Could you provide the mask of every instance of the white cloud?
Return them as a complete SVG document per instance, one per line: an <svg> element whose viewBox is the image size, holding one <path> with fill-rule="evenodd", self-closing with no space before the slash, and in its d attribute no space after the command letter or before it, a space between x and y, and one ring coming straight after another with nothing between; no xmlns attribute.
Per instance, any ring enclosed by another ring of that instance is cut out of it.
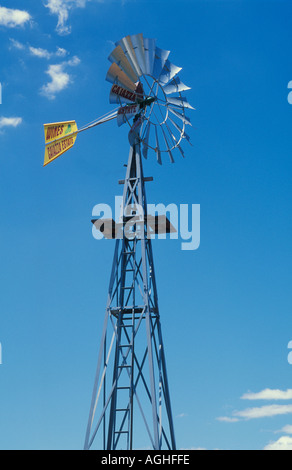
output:
<svg viewBox="0 0 292 470"><path fill-rule="evenodd" d="M50 65L46 73L51 77L51 81L44 85L41 89L41 94L45 96L50 99L56 99L56 94L67 88L72 81L72 80L69 74L66 70L67 67L77 66L80 62L80 59L76 56L71 59L60 64L54 65Z"/></svg>
<svg viewBox="0 0 292 470"><path fill-rule="evenodd" d="M69 53L63 48L58 47L56 52L49 52L48 50L40 48L36 48L32 46L29 46L29 50L32 55L36 56L36 57L49 59L55 56L56 57L64 57Z"/></svg>
<svg viewBox="0 0 292 470"><path fill-rule="evenodd" d="M234 411L231 417L220 417L216 419L222 422L235 422L243 419L247 420L261 418L270 417L280 415L292 414L292 405L285 405L275 404L273 405L269 405L258 407L249 408L239 411ZM242 395L240 399L249 400L268 400L272 401L277 400L292 400L292 389L288 389L285 391L278 389L271 389L268 388L256 393L249 392Z"/></svg>
<svg viewBox="0 0 292 470"><path fill-rule="evenodd" d="M59 34L65 35L70 33L70 29L66 24L68 19L69 13L69 6L65 0L48 0L48 2L45 6L49 9L52 14L56 14L58 17L58 22L57 27L56 29Z"/></svg>
<svg viewBox="0 0 292 470"><path fill-rule="evenodd" d="M16 40L12 38L10 38L11 46L19 50L23 50L25 49L25 45Z"/></svg>
<svg viewBox="0 0 292 470"><path fill-rule="evenodd" d="M253 393L249 392L245 394L241 397L241 399L250 400L288 400L292 399L292 389L287 389L289 390L284 391L277 389L271 389L267 388L262 391L257 393Z"/></svg>
<svg viewBox="0 0 292 470"><path fill-rule="evenodd" d="M14 127L14 128L18 126L22 123L22 118L18 117L13 117L9 118L5 117L0 117L0 129L4 128L5 127Z"/></svg>
<svg viewBox="0 0 292 470"><path fill-rule="evenodd" d="M36 48L32 46L29 46L29 50L32 55L37 57L42 58L50 59L52 55L53 54L44 49L40 48Z"/></svg>
<svg viewBox="0 0 292 470"><path fill-rule="evenodd" d="M4 7L0 7L0 25L12 28L19 26L23 26L26 23L31 20L31 18L30 14L26 11L15 9L11 9Z"/></svg>
<svg viewBox="0 0 292 470"><path fill-rule="evenodd" d="M57 49L56 56L61 57L65 57L68 53L66 49L58 47Z"/></svg>
<svg viewBox="0 0 292 470"><path fill-rule="evenodd" d="M48 2L45 6L50 10L51 14L57 15L58 21L56 29L59 34L64 35L70 34L71 30L70 25L69 27L67 23L69 16L69 11L75 8L82 8L86 6L86 3L90 0L48 0Z"/></svg>
<svg viewBox="0 0 292 470"><path fill-rule="evenodd" d="M288 436L281 436L277 441L271 442L266 446L265 446L264 450L292 450L292 438Z"/></svg>
<svg viewBox="0 0 292 470"><path fill-rule="evenodd" d="M217 418L218 421L229 423L233 422L254 420L255 419L266 418L278 416L284 416L292 413L292 404L271 404L267 405L247 408L239 411L233 411L230 417L226 416ZM246 393L241 396L241 399L246 400L268 400L272 401L277 400L283 401L284 400L292 400L292 389L283 390L267 388L257 393L250 392ZM270 442L263 450L292 450L292 437L288 436L292 434L292 425L287 425L274 433L287 434L281 436L278 440Z"/></svg>
<svg viewBox="0 0 292 470"><path fill-rule="evenodd" d="M268 417L290 414L292 413L292 405L281 405L275 404L277 405L270 405L259 407L249 408L241 411L235 412L234 411L234 416L241 417L247 419L254 419Z"/></svg>
<svg viewBox="0 0 292 470"><path fill-rule="evenodd" d="M275 432L280 433L292 434L292 425L288 425L284 426L281 430Z"/></svg>
<svg viewBox="0 0 292 470"><path fill-rule="evenodd" d="M239 411L234 411L231 418L227 417L216 418L220 421L230 422L234 422L240 418L247 420L262 418L271 417L281 415L292 414L292 405L280 405L276 404L274 405L270 405L259 407L249 408Z"/></svg>
<svg viewBox="0 0 292 470"><path fill-rule="evenodd" d="M80 60L77 56L74 56L73 58L64 63L65 64L71 66L75 66L79 65L81 61Z"/></svg>
<svg viewBox="0 0 292 470"><path fill-rule="evenodd" d="M29 45L22 44L22 43L12 38L10 38L11 45L11 49L12 47L19 50L26 50L32 55L39 58L51 59L53 57L64 57L69 53L66 49L59 47L58 46L56 52L50 52L46 49L40 48L42 47L36 47Z"/></svg>
<svg viewBox="0 0 292 470"><path fill-rule="evenodd" d="M232 417L218 417L217 420L223 422L230 422L228 423L234 422L238 422L239 420L238 418Z"/></svg>
<svg viewBox="0 0 292 470"><path fill-rule="evenodd" d="M46 73L51 77L51 81L42 87L41 91L43 95L51 99L55 99L57 93L58 93L64 89L68 86L70 82L70 78L69 74L64 71L64 66L61 64L57 65L50 65L48 70Z"/></svg>

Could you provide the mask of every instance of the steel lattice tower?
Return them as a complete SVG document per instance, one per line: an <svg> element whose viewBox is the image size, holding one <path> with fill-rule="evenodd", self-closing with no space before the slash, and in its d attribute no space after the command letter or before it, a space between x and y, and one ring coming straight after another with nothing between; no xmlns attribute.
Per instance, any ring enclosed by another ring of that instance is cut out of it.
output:
<svg viewBox="0 0 292 470"><path fill-rule="evenodd" d="M131 450L135 447L134 430L142 436L144 428L152 449L167 449L172 450L176 448L164 349L163 345L151 240L147 235L147 212L145 186L142 167L140 146L138 139L130 150L123 195L123 216L124 234L122 240L117 238L110 281L106 311L101 344L85 442L85 449L91 448L99 432L104 450L126 449ZM143 207L144 217L141 222L140 214L134 227L134 237L127 233L127 221L135 215L137 207ZM135 428L137 412L139 415L139 428Z"/></svg>

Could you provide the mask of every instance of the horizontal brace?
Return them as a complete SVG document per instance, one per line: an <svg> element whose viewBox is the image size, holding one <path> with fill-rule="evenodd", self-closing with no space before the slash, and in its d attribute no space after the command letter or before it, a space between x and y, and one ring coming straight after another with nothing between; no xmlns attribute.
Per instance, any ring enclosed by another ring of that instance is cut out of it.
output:
<svg viewBox="0 0 292 470"><path fill-rule="evenodd" d="M133 313L135 315L134 319L138 321L140 317L140 313L141 315L145 309L144 307L137 307L133 309L132 307L127 307L129 308L122 308L124 309L116 308L111 308L110 311L113 316L117 317L118 315L122 315L124 320L132 321L133 317ZM154 317L158 316L159 312L157 308L150 308L149 310L150 314ZM129 315L129 317L125 317L124 315ZM131 325L123 325L126 326L133 326Z"/></svg>
<svg viewBox="0 0 292 470"><path fill-rule="evenodd" d="M143 180L145 182L151 182L153 181L153 177L144 177ZM119 185L121 185L125 184L125 180L119 180ZM138 178L130 178L129 181L135 180Z"/></svg>

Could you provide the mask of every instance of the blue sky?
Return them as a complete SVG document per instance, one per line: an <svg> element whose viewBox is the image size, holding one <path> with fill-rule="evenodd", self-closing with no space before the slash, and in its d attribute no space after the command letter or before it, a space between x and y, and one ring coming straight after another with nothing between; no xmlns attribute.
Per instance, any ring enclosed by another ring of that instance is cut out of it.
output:
<svg viewBox="0 0 292 470"><path fill-rule="evenodd" d="M156 37L159 47L171 50L171 61L183 67L180 77L189 87L188 100L197 110L190 113L194 127L189 132L194 147L184 143L185 160L177 153L174 166L166 160L161 168L151 157L144 165L144 173L155 178L147 185L149 203L201 204L201 244L197 251L182 251L177 240L153 241L163 331L178 448L191 449L292 449L292 367L288 362L288 343L292 340L291 317L291 202L292 107L288 102L288 83L292 80L291 23L292 6L290 0L176 1L112 0L38 0L0 0L0 22L2 103L0 107L1 268L0 329L2 360L0 367L0 449L78 449L83 447L114 246L113 241L97 241L92 236L90 219L94 205L100 203L112 204L121 191L118 180L123 178L129 150L126 129L110 122L80 135L73 149L43 169L44 142L43 123L75 119L80 126L110 111L108 96L111 85L104 80L110 64L107 59L116 41L128 34L142 33L147 37Z"/></svg>

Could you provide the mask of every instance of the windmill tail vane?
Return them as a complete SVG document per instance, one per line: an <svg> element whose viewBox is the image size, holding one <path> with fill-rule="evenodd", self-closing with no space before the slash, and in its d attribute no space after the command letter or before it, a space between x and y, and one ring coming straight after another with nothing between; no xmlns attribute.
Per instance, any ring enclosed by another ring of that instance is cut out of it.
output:
<svg viewBox="0 0 292 470"><path fill-rule="evenodd" d="M160 166L165 156L173 163L175 149L184 157L182 141L191 142L185 129L192 124L186 113L193 108L182 93L190 89L177 76L182 69L169 61L170 51L158 48L155 39L149 39L139 34L125 37L118 42L109 57L111 64L105 79L111 83L109 103L117 105L115 109L79 129L75 121L58 122L44 125L45 139L45 166L73 147L79 133L115 119L118 126L128 125L130 149L125 179L119 183L124 185L120 218L117 224L111 219L98 219L91 222L108 239L115 238L115 248L108 292L104 323L85 439L84 450L98 446L105 450L132 449L140 445L144 446L146 438L152 449L176 450L176 445L160 317L151 237L147 236L148 225L154 233L171 233L176 230L167 219L148 214L145 183L154 179L143 175L142 155L146 160L151 151ZM127 236L125 228L130 219L135 221L134 227L140 227L141 236ZM140 218L138 208L142 208L144 216Z"/></svg>
<svg viewBox="0 0 292 470"><path fill-rule="evenodd" d="M62 155L74 146L78 134L84 131L117 118L117 110L116 112L112 112L86 125L79 129L75 121L70 121L46 124L44 125L45 141L45 149L44 166L48 165L52 161Z"/></svg>
<svg viewBox="0 0 292 470"><path fill-rule="evenodd" d="M74 146L78 134L82 132L115 119L119 127L126 123L130 126L129 140L132 146L133 138L138 137L143 147L143 156L147 158L149 149L154 150L158 164L162 164L162 154L167 154L173 164L174 160L172 152L177 148L184 157L184 152L180 144L184 139L190 144L190 138L185 131L187 125L191 126L191 122L185 111L193 108L181 93L191 89L181 81L178 75L182 69L169 62L170 51L157 48L155 39L144 38L142 34L136 35L128 36L117 42L115 48L108 58L111 64L105 79L112 84L109 96L109 104L118 104L117 108L79 129L75 121L57 122L44 125L45 139L45 151L44 166L62 155Z"/></svg>

